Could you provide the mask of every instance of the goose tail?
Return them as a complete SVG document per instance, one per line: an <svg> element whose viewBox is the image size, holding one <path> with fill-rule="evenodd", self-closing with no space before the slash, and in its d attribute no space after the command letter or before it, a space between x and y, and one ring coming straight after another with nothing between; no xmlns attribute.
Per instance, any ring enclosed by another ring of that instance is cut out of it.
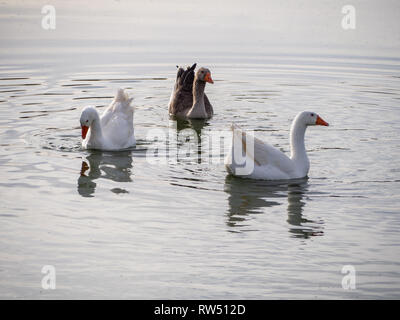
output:
<svg viewBox="0 0 400 320"><path fill-rule="evenodd" d="M114 99L114 102L119 102L126 107L130 107L132 100L133 102L133 97L130 98L128 94L124 89L120 88L119 88Z"/></svg>
<svg viewBox="0 0 400 320"><path fill-rule="evenodd" d="M127 92L125 92L125 90L121 88L119 88L114 99L117 102L127 103L129 106L133 99L134 98L129 98L129 96Z"/></svg>

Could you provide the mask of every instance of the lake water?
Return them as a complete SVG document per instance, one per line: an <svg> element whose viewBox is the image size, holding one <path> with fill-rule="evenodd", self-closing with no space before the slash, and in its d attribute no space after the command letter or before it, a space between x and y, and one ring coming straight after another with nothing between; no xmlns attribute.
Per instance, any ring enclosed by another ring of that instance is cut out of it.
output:
<svg viewBox="0 0 400 320"><path fill-rule="evenodd" d="M117 1L101 1L95 9L87 2L54 2L57 13L57 30L45 30L40 26L42 2L6 2L1 3L0 95L0 298L15 299L125 298L138 299L369 299L400 298L400 139L400 73L399 4L389 1L380 7L372 1L354 2L358 14L356 30L344 30L341 26L341 5L316 1L300 6L294 1L249 4L204 2L202 8L180 0L168 5L154 1L142 3ZM302 110L316 111L331 126L308 128L306 135L306 145L311 164L309 178L282 184L229 177L222 163L226 147L211 150L202 146L210 134L227 131L232 121L285 152L289 152L289 130L292 119ZM85 151L81 149L79 119L82 108L90 104L103 111L120 86L134 97L136 149L120 152ZM175 65L188 65L195 62L211 69L214 85L207 84L206 91L215 109L215 117L205 122L178 122L168 116L167 107L176 72ZM44 289L42 267L52 265L56 272L56 290ZM348 265L354 267L356 289L344 289L342 268ZM175 142L186 128L195 129L198 140ZM170 161L162 163L148 151L157 148L170 155ZM179 157L181 148L193 150L198 157L193 161ZM151 138L155 131L166 135L157 141Z"/></svg>

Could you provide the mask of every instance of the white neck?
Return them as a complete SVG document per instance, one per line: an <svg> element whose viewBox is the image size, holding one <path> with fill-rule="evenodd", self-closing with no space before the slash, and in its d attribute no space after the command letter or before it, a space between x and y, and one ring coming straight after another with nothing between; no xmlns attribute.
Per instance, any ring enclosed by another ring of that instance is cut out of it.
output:
<svg viewBox="0 0 400 320"><path fill-rule="evenodd" d="M291 154L291 158L299 168L307 174L309 169L309 160L306 152L304 139L305 137L305 133L307 126L299 119L295 119L291 126L290 135Z"/></svg>
<svg viewBox="0 0 400 320"><path fill-rule="evenodd" d="M102 129L101 127L100 118L97 112L97 110L94 114L94 118L90 126L90 129L88 133L88 138L87 140L89 145L96 145L101 144L101 143L103 139Z"/></svg>

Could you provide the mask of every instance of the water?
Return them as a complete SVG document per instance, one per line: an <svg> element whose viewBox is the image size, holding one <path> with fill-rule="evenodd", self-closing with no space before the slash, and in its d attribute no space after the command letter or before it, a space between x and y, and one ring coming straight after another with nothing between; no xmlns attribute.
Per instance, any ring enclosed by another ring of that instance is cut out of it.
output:
<svg viewBox="0 0 400 320"><path fill-rule="evenodd" d="M251 23L255 8L233 3L227 12L218 4L215 10L200 8L199 15L209 13L208 24L195 15L193 5L176 1L185 24L184 31L175 17L176 6L158 7L159 3L129 4L122 2L105 2L88 12L88 6L69 6L56 2L58 17L56 31L45 31L40 28L40 7L33 2L24 5L5 2L2 6L2 37L0 77L0 221L0 298L76 298L267 299L271 298L366 299L400 298L399 183L400 76L399 39L387 35L387 30L398 30L398 5L390 2L384 9L388 17L384 27L375 21L365 24L359 23L357 36L346 34L340 28L340 10L315 3L301 10L293 35L285 27L293 17L292 2L286 3L284 19L275 25L270 19L282 8L275 2L263 11L268 19L262 23L262 14L254 16L261 29ZM244 180L228 176L224 168L222 150L198 149L210 133L227 130L233 121L284 151L289 153L289 127L294 115L303 110L316 111L331 127L311 127L306 132L306 145L311 163L309 178L284 183ZM79 119L81 109L88 104L102 110L109 104L118 87L124 87L134 99L137 148L121 152L86 151L81 149ZM168 117L167 107L176 72L175 65L194 63L210 67L215 84L205 87L216 115L205 122L178 122ZM157 146L175 156L178 151L172 142L184 128L195 128L200 141L178 144L199 152L196 161L182 159L165 164L155 163L148 151ZM319 28L303 23L313 11L326 13L329 21L339 20L334 27ZM56 270L56 290L46 290L41 287L43 265L53 265ZM342 289L342 267L350 264L356 269L356 290ZM154 128L169 134L158 142L148 137ZM373 3L358 6L361 17L372 12ZM207 160L210 155L217 157L216 164ZM239 16L242 22L240 29L235 22ZM267 36L275 37L270 45Z"/></svg>

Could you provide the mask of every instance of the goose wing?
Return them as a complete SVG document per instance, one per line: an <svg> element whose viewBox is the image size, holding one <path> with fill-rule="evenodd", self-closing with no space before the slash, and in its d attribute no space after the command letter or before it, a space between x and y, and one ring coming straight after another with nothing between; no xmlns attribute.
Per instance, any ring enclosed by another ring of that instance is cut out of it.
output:
<svg viewBox="0 0 400 320"><path fill-rule="evenodd" d="M182 73L181 74L179 78L179 88L185 91L190 91L188 92L192 93L193 85L193 83L195 75L194 71L196 67L197 64L195 63L190 67L186 67L188 68L184 71L183 72L178 70L178 73ZM181 68L180 68L180 69L184 70Z"/></svg>
<svg viewBox="0 0 400 320"><path fill-rule="evenodd" d="M133 99L134 98L129 98L128 94L122 89L119 89L114 99L103 113L101 117L101 124L103 128L107 126L111 119L118 117L122 117L126 116L129 119L133 117L134 108L130 105Z"/></svg>
<svg viewBox="0 0 400 320"><path fill-rule="evenodd" d="M293 165L291 159L287 157L284 153L274 147L263 141L253 136L248 134L235 125L232 126L233 134L233 146L240 147L240 144L242 149L245 153L247 158L253 159L255 166L266 166L273 167L283 172L291 172Z"/></svg>
<svg viewBox="0 0 400 320"><path fill-rule="evenodd" d="M134 108L130 105L133 99L129 97L127 93L123 89L119 89L113 101L103 113L101 118L101 122L103 133L107 140L107 144L113 149L123 148L134 144L134 131L133 122Z"/></svg>
<svg viewBox="0 0 400 320"><path fill-rule="evenodd" d="M197 65L196 63L189 67L185 71L182 67L178 68L176 80L173 91L171 95L169 106L169 114L179 115L183 114L191 108L193 104L193 92L192 94L193 87L193 83L195 75L194 71Z"/></svg>

